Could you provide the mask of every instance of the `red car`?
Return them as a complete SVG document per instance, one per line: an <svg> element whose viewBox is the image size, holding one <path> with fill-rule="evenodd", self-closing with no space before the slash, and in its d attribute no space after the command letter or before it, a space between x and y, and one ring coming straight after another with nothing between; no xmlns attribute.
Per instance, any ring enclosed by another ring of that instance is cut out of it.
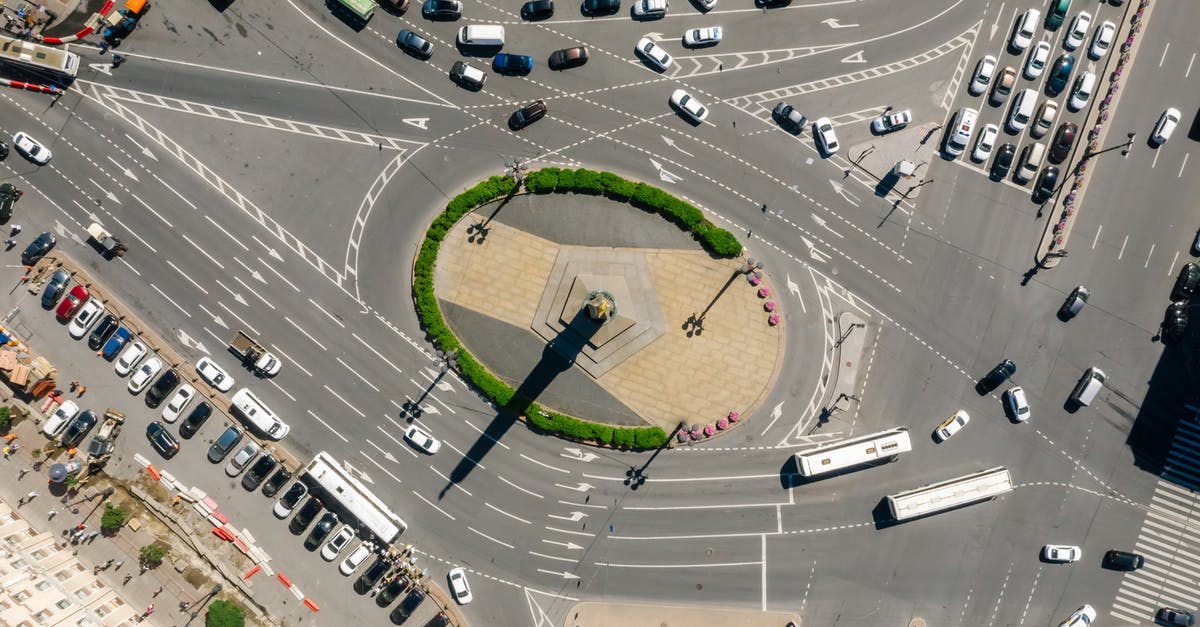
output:
<svg viewBox="0 0 1200 627"><path fill-rule="evenodd" d="M58 306L56 311L57 317L61 320L69 320L89 297L88 291L82 285L75 285L68 294Z"/></svg>

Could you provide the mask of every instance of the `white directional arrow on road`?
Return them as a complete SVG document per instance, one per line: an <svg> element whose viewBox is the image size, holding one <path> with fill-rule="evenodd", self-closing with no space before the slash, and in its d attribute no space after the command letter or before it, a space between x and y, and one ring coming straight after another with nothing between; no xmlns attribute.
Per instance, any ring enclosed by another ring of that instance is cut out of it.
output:
<svg viewBox="0 0 1200 627"><path fill-rule="evenodd" d="M811 216L813 220L817 224L835 235L840 238L844 238L844 236L828 226L827 222L822 218L814 213Z"/></svg>
<svg viewBox="0 0 1200 627"><path fill-rule="evenodd" d="M663 40L666 37L662 34L657 32L650 32L645 35L645 37L656 43Z"/></svg>
<svg viewBox="0 0 1200 627"><path fill-rule="evenodd" d="M552 514L547 514L547 516L555 519L564 520L572 522L578 522L583 518L588 517L586 513L578 511L573 511L570 516L560 516Z"/></svg>
<svg viewBox="0 0 1200 627"><path fill-rule="evenodd" d="M859 206L858 198L846 191L842 183L834 179L830 179L830 182L835 192L856 207Z"/></svg>
<svg viewBox="0 0 1200 627"><path fill-rule="evenodd" d="M828 25L830 28L835 29L858 27L860 24L840 24L837 18L829 18L821 21L821 23Z"/></svg>
<svg viewBox="0 0 1200 627"><path fill-rule="evenodd" d="M811 241L803 237L801 239L808 248L810 256L813 260L824 263L829 259L830 256L817 250Z"/></svg>
<svg viewBox="0 0 1200 627"><path fill-rule="evenodd" d="M118 198L110 191L95 181L90 178L89 179L90 182L104 193L106 198L114 203L121 204Z"/></svg>
<svg viewBox="0 0 1200 627"><path fill-rule="evenodd" d="M589 462L598 458L598 455L589 451L585 452L578 448L568 447L564 447L564 450L570 454L561 453L559 456L578 461Z"/></svg>
<svg viewBox="0 0 1200 627"><path fill-rule="evenodd" d="M343 460L342 465L348 474L368 483L374 485L374 481L364 472L356 468L349 463L348 460ZM364 452L360 451L360 454L366 455Z"/></svg>
<svg viewBox="0 0 1200 627"><path fill-rule="evenodd" d="M694 155L684 150L677 145L674 139L669 137L665 135L659 135L667 145L673 148L679 152L690 157L694 157Z"/></svg>
<svg viewBox="0 0 1200 627"><path fill-rule="evenodd" d="M580 483L576 486L571 486L555 483L555 486L558 487L575 491L580 492L585 492L590 490L594 488L591 484L585 483Z"/></svg>
<svg viewBox="0 0 1200 627"><path fill-rule="evenodd" d="M580 550L584 548L583 546L575 544L569 541L567 543L563 543L543 538L542 540L544 543L548 543L566 548L570 550Z"/></svg>
<svg viewBox="0 0 1200 627"><path fill-rule="evenodd" d="M94 64L89 64L89 68L98 71L107 75L111 77L112 63L96 63Z"/></svg>
<svg viewBox="0 0 1200 627"><path fill-rule="evenodd" d="M682 181L682 177L666 171L659 162L651 158L650 161L657 171L661 180L668 183L676 183Z"/></svg>
<svg viewBox="0 0 1200 627"><path fill-rule="evenodd" d="M198 304L199 307L212 318L215 323L219 325L223 328L228 330L229 328L227 324L218 316L205 307L203 304Z"/></svg>
<svg viewBox="0 0 1200 627"><path fill-rule="evenodd" d="M538 572L561 577L565 580L579 579L581 578L577 575L563 571L564 572L559 572L546 570L538 568Z"/></svg>
<svg viewBox="0 0 1200 627"><path fill-rule="evenodd" d="M790 274L786 276L786 284L789 291L798 298L802 297L801 296L799 286L794 282L790 278Z"/></svg>
<svg viewBox="0 0 1200 627"><path fill-rule="evenodd" d="M863 50L860 50L840 60L843 63L862 63L864 64L868 62L863 55Z"/></svg>
<svg viewBox="0 0 1200 627"><path fill-rule="evenodd" d="M423 130L427 130L427 123L430 118L424 117L426 118L403 118L402 120L403 122L420 128Z"/></svg>
<svg viewBox="0 0 1200 627"><path fill-rule="evenodd" d="M782 408L785 402L781 401L773 409L771 415L773 419L778 419L782 414Z"/></svg>
<svg viewBox="0 0 1200 627"><path fill-rule="evenodd" d="M137 177L128 167L124 166L110 155L108 158L112 163L122 170L122 173L136 182L140 182Z"/></svg>
<svg viewBox="0 0 1200 627"><path fill-rule="evenodd" d="M127 134L125 134L126 138L132 143L139 147L143 155L153 160L158 161L157 157L151 152L149 148L140 144Z"/></svg>
<svg viewBox="0 0 1200 627"><path fill-rule="evenodd" d="M194 339L184 331L181 328L178 332L181 343L186 346L193 347L205 354L209 354L209 350L198 341Z"/></svg>

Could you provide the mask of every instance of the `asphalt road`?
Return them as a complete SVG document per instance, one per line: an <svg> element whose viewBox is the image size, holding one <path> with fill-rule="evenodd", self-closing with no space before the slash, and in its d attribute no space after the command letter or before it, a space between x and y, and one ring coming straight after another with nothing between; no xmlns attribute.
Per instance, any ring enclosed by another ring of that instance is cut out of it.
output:
<svg viewBox="0 0 1200 627"><path fill-rule="evenodd" d="M1195 600L1170 591L1133 601L1120 576L1097 566L1104 548L1134 546L1158 478L1137 466L1127 443L1163 349L1152 341L1172 279L1197 226L1185 156L1195 144L1184 125L1169 144L1155 151L1140 142L1167 103L1192 116L1200 103L1188 84L1194 7L1157 5L1110 125L1109 144L1135 129L1139 139L1127 160L1115 152L1098 158L1067 259L1056 270L1029 273L1043 223L1026 187L994 182L966 160L928 162L916 199L878 198L849 160L891 138L872 136L867 123L887 106L912 109L915 123L942 122L961 105L977 106L983 123L1000 123L1005 112L966 94L967 75L984 53L1019 64L1003 47L1018 6L1000 2L799 2L768 10L724 2L706 15L680 1L664 19L639 24L626 15L588 19L564 2L551 20L523 24L514 5L472 4L457 23L379 13L357 33L317 2L288 1L266 8L239 1L222 13L205 4L158 5L122 50L130 60L115 70L95 50L79 45L85 68L74 89L54 103L30 93L4 92L4 133L26 129L52 146L55 160L42 169L11 155L2 169L27 192L18 207L22 244L42 227L59 232L60 247L82 261L191 360L209 353L269 402L294 427L285 444L302 456L325 449L362 471L410 525L407 535L439 579L451 563L469 566L476 602L464 609L475 625L559 624L576 599L613 599L797 610L814 624L901 624L918 615L933 624L1049 624L1086 602L1129 622L1150 622L1145 606ZM822 406L816 365L795 352L770 398L738 435L656 456L640 489L625 485L625 470L648 456L582 449L495 423L495 413L452 375L442 378L413 314L407 270L426 224L447 199L517 157L541 165L585 165L652 181L693 202L744 239L780 287L794 281L797 339L833 345L824 321L852 307L873 326L857 404L840 418L855 434L903 424L913 430L915 451L892 465L792 487L785 463L797 446L838 436L826 429L807 434ZM994 465L1009 466L1019 487L1003 499L904 525L879 525L875 513L883 495ZM536 68L527 78L490 74L481 92L464 91L446 78L459 25L500 22L509 30L505 51L534 55ZM281 568L309 572L325 615L381 619L343 592L348 584L280 543L274 554ZM996 395L978 396L972 382L1007 356L1035 409L1029 424L1010 424ZM288 362L276 379L259 380L240 370L222 345L239 328L260 336ZM844 147L831 159L817 153L809 129L793 137L770 121L769 110L784 99L810 117L831 116ZM401 405L424 396L422 423L447 445L433 458L417 455L399 439L407 420ZM106 264L79 242L92 215L132 243L125 259ZM1070 414L1062 407L1070 388L1089 364L1106 369L1109 389L1095 406ZM635 57L632 44L649 32L676 58L673 68L660 74ZM685 88L711 108L707 123L694 127L667 106L674 88ZM1052 316L1068 290L1081 282L1094 291L1085 313L1067 325ZM429 63L406 56L393 43L399 28L416 28L436 45ZM558 73L544 67L550 51L582 43L592 52L588 65ZM1040 563L1036 552L1047 542L1083 545L1085 561L1066 567ZM550 115L519 133L505 127L512 110L536 98L546 99ZM726 29L719 46L688 51L677 40L684 29L712 24ZM925 435L959 407L974 418L964 433L939 446ZM209 477L200 446L187 442L174 473ZM1175 559L1158 577L1194 577L1195 565ZM1087 4L1098 19L1120 20L1120 8ZM496 438L485 458L463 462L467 450ZM237 497L231 507L262 508L261 498ZM1037 33L1059 52L1064 33ZM1179 411L1189 396L1180 392L1168 405Z"/></svg>

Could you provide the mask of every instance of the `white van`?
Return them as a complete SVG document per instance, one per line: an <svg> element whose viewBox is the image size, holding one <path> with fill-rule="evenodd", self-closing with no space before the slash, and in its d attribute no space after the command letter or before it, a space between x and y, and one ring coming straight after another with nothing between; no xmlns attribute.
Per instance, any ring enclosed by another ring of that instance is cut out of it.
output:
<svg viewBox="0 0 1200 627"><path fill-rule="evenodd" d="M1032 89L1024 89L1019 92L1012 102L1008 118L1007 125L1008 130L1014 133L1018 133L1025 129L1033 114L1037 100L1037 93Z"/></svg>
<svg viewBox="0 0 1200 627"><path fill-rule="evenodd" d="M1041 166L1045 155L1045 145L1041 143L1036 143L1026 146L1022 151L1014 177L1017 181L1023 184L1031 180Z"/></svg>
<svg viewBox="0 0 1200 627"><path fill-rule="evenodd" d="M234 414L263 434L277 440L281 439L289 433L290 427L275 415L265 404L246 388L240 388L232 398L230 408Z"/></svg>
<svg viewBox="0 0 1200 627"><path fill-rule="evenodd" d="M951 130L946 139L945 151L949 154L956 157L962 153L969 143L978 115L978 111L969 107L964 107L955 114Z"/></svg>
<svg viewBox="0 0 1200 627"><path fill-rule="evenodd" d="M1101 390L1106 379L1105 373L1100 369L1093 367L1089 367L1077 384L1071 394L1069 400L1082 406L1087 406L1091 404Z"/></svg>
<svg viewBox="0 0 1200 627"><path fill-rule="evenodd" d="M459 31L457 40L459 45L475 47L489 47L498 48L503 46L505 42L505 28L500 25L476 25L463 26Z"/></svg>

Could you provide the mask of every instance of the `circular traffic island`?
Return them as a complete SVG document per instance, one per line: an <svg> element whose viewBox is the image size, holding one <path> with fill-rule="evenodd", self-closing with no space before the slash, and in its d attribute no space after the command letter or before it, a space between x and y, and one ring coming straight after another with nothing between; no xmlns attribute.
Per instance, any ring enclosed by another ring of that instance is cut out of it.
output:
<svg viewBox="0 0 1200 627"><path fill-rule="evenodd" d="M698 209L654 187L599 172L551 169L530 172L521 191L513 179L494 177L459 195L432 225L416 264L414 287L423 324L440 350L458 350L457 362L463 374L500 405L538 428L580 441L636 448L660 447L681 423L711 432L736 425L728 421L753 409L771 388L783 360L784 330L764 279L741 255L741 246L732 235L708 222Z"/></svg>

